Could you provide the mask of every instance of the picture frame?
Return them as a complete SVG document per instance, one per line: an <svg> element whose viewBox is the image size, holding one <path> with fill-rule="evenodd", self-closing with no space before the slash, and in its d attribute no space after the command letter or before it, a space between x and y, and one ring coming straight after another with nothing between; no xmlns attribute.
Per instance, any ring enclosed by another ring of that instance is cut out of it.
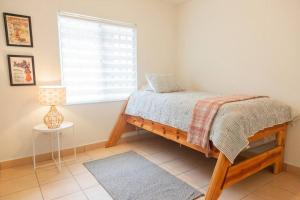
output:
<svg viewBox="0 0 300 200"><path fill-rule="evenodd" d="M29 55L7 55L9 71L10 83L11 86L25 86L36 85L35 70L34 61L34 57Z"/></svg>
<svg viewBox="0 0 300 200"><path fill-rule="evenodd" d="M33 47L32 27L31 24L31 17L29 16L7 13L4 12L3 14L5 30L6 40L7 47L8 46L29 47Z"/></svg>

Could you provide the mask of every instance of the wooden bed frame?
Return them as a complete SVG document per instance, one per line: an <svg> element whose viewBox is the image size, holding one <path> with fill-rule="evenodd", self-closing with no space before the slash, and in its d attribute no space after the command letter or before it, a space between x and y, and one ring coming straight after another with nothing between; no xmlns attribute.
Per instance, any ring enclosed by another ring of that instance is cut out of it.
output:
<svg viewBox="0 0 300 200"><path fill-rule="evenodd" d="M123 106L123 107L118 119L112 131L109 139L105 146L108 147L116 146L122 134L128 131L133 130L137 127L141 128L188 147L203 153L209 153L209 155L217 159L217 161L207 192L205 196L205 200L217 200L221 194L222 190L252 175L269 166L273 165L273 173L276 174L280 173L283 169L283 161L285 140L288 124L287 123L268 128L258 132L248 139L250 143L271 135L276 135L276 146L273 148L240 162L231 164L225 156L215 148L210 152L208 152L200 147L187 142L187 133L175 128L138 117L127 115L124 113L127 105L127 101Z"/></svg>

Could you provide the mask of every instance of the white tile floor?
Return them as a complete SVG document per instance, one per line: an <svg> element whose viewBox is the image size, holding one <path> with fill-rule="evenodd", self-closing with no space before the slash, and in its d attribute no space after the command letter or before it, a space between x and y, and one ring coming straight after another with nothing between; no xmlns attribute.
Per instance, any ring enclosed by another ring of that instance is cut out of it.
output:
<svg viewBox="0 0 300 200"><path fill-rule="evenodd" d="M79 154L77 161L66 161L63 166L60 173L54 165L38 169L34 171L31 166L23 166L2 170L0 172L0 200L84 200L109 200L113 199L109 195L82 164L83 162L106 157L131 150L134 150L184 181L203 192L206 191L213 169L215 163L215 159L207 159L201 154L186 148L182 148L177 144L161 138L154 137L140 141L125 143L109 149L98 149ZM265 170L224 191L220 199L233 200L300 200L300 177L284 172L278 175L274 175L267 170ZM67 156L66 160L70 159Z"/></svg>

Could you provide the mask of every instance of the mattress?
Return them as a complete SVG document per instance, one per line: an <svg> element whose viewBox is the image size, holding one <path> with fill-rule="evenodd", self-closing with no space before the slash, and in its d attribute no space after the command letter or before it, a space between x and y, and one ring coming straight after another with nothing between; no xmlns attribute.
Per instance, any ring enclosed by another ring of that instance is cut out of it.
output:
<svg viewBox="0 0 300 200"><path fill-rule="evenodd" d="M229 103L222 106L216 115L210 131L210 139L215 147L221 152L233 163L238 154L244 149L248 147L249 143L248 138L257 132L266 128L291 121L292 116L290 107L278 101L268 98L258 98L249 100ZM126 114L140 117L173 127L183 131L187 131L192 118L193 109L197 101L206 98L218 96L216 95L204 92L187 91L168 93L157 93L150 91L136 91L129 99L125 112Z"/></svg>

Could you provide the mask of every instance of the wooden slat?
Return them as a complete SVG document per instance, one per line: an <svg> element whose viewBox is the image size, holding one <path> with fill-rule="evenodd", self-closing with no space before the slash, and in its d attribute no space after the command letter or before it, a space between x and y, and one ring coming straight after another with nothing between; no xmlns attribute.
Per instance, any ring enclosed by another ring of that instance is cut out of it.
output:
<svg viewBox="0 0 300 200"><path fill-rule="evenodd" d="M176 129L176 128L165 125L155 122L137 117L128 115L126 115L126 119L127 123L128 123L151 132L158 135L181 144L198 151L202 152L202 153L210 155L211 157L218 158L219 152L215 149L212 151L208 152L204 149L197 145L194 145L187 142L187 136L186 132Z"/></svg>
<svg viewBox="0 0 300 200"><path fill-rule="evenodd" d="M203 153L209 155L209 156L217 159L219 155L219 151L217 149L213 148L211 151L207 152L208 151L204 149L197 145L192 144L187 142L187 134L181 134L183 133L179 131L177 140L174 141L177 142L190 148Z"/></svg>
<svg viewBox="0 0 300 200"><path fill-rule="evenodd" d="M235 165L229 168L225 181L224 185L224 189L248 177L253 174L254 174L268 166L274 164L279 158L280 160L280 156L283 151L283 147L279 146L272 149L253 157Z"/></svg>
<svg viewBox="0 0 300 200"><path fill-rule="evenodd" d="M142 128L146 130L151 132L153 127L153 122L149 120L144 120L144 122Z"/></svg>

